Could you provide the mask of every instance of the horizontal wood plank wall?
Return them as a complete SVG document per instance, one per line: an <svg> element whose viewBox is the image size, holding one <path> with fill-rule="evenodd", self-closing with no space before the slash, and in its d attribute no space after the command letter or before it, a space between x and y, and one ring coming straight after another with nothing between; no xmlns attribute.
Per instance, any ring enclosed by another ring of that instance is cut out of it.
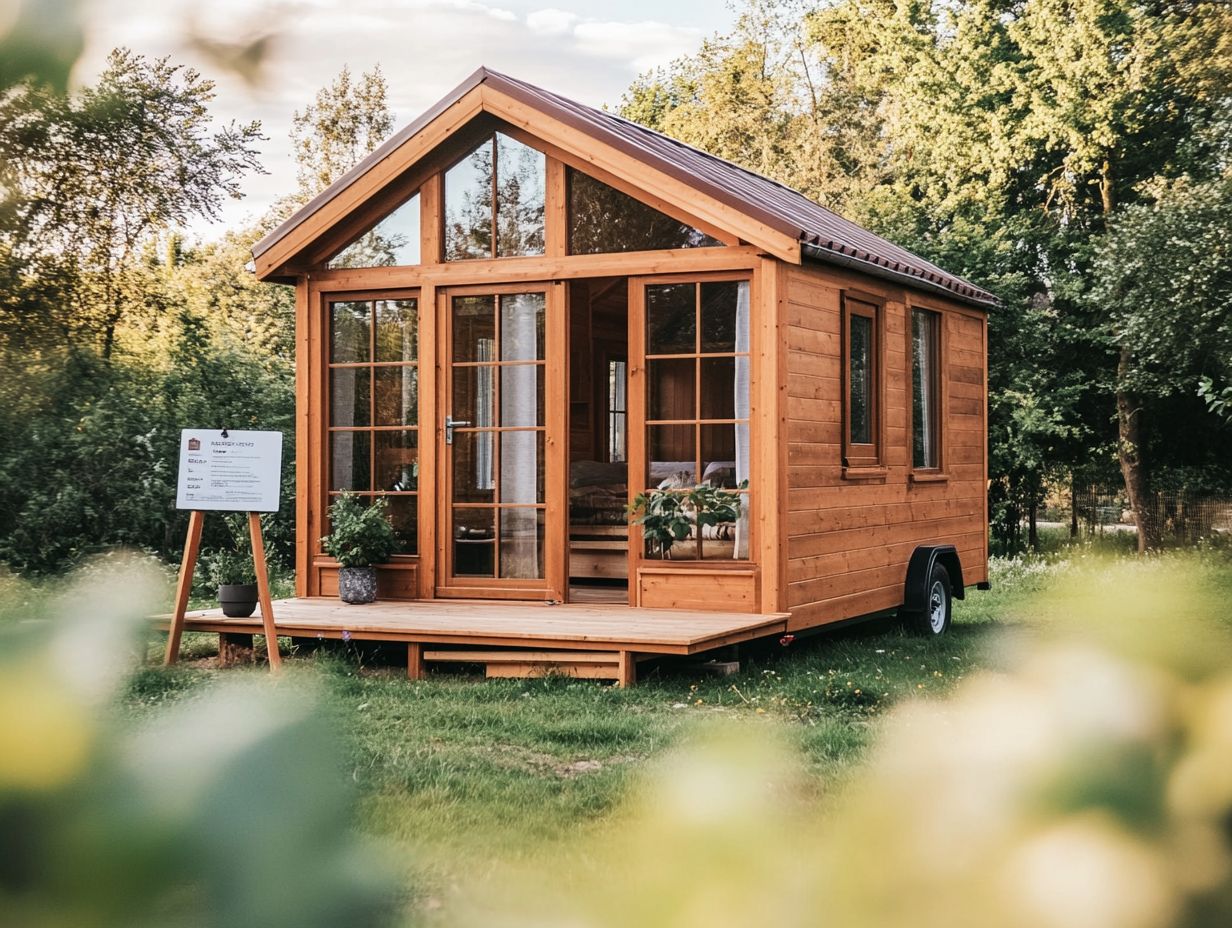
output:
<svg viewBox="0 0 1232 928"><path fill-rule="evenodd" d="M756 570L694 570L643 565L637 572L641 607L754 613L758 613L757 576Z"/></svg>
<svg viewBox="0 0 1232 928"><path fill-rule="evenodd" d="M908 562L918 544L951 543L958 549L967 585L987 579L987 561L984 380L986 371L984 314L939 297L926 297L862 276L830 268L784 266L786 367L787 463L786 525L787 579L786 607L791 613L789 629L803 629L899 606ZM886 299L881 332L885 364L883 451L886 474L869 479L845 479L842 464L842 380L841 297L844 289L859 289ZM910 377L908 339L911 307L925 308L942 313L942 479L912 481L909 430Z"/></svg>

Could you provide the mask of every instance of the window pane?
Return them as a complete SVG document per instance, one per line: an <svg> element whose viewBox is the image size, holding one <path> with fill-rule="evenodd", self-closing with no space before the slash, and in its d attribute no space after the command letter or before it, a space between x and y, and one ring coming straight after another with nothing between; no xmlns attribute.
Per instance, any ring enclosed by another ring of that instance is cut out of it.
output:
<svg viewBox="0 0 1232 928"><path fill-rule="evenodd" d="M701 426L701 446L702 474L700 482L719 487L734 488L747 477L747 423L733 424L714 424ZM741 453L738 464L738 446Z"/></svg>
<svg viewBox="0 0 1232 928"><path fill-rule="evenodd" d="M418 357L418 322L417 299L379 301L375 302L376 316L376 362L398 362L415 361Z"/></svg>
<svg viewBox="0 0 1232 928"><path fill-rule="evenodd" d="M370 320L371 303L364 302L336 302L331 304L331 334L330 361L336 363L346 363L365 362L370 360Z"/></svg>
<svg viewBox="0 0 1232 928"><path fill-rule="evenodd" d="M703 352L731 352L748 350L747 337L748 318L747 309L747 282L724 281L701 284L701 330ZM743 312L737 313L739 299L743 293ZM737 322L738 316L742 329L739 340L737 336Z"/></svg>
<svg viewBox="0 0 1232 928"><path fill-rule="evenodd" d="M453 439L453 497L455 502L468 503L494 503L495 479L494 441L496 432L455 432Z"/></svg>
<svg viewBox="0 0 1232 928"><path fill-rule="evenodd" d="M454 367L453 372L453 401L451 414L455 421L469 423L471 427L486 428L495 426L495 381L497 368L491 365L468 367Z"/></svg>
<svg viewBox="0 0 1232 928"><path fill-rule="evenodd" d="M696 349L696 288L694 284L653 285L646 288L647 339L646 354L694 353Z"/></svg>
<svg viewBox="0 0 1232 928"><path fill-rule="evenodd" d="M455 421L461 421L480 429L492 428L496 423L496 367L490 364L477 367L453 367L453 408L450 413Z"/></svg>
<svg viewBox="0 0 1232 928"><path fill-rule="evenodd" d="M649 420L696 419L695 386L696 361L691 358L651 360L647 361L647 388L648 416Z"/></svg>
<svg viewBox="0 0 1232 928"><path fill-rule="evenodd" d="M370 432L330 432L330 459L331 463L329 489L334 490L348 490L365 491L370 490L369 450Z"/></svg>
<svg viewBox="0 0 1232 928"><path fill-rule="evenodd" d="M545 499L544 477L545 473L544 432L539 431L500 432L501 474L500 502L507 504L532 504L543 503Z"/></svg>
<svg viewBox="0 0 1232 928"><path fill-rule="evenodd" d="M850 322L850 442L856 444L872 444L872 320L864 316L851 314Z"/></svg>
<svg viewBox="0 0 1232 928"><path fill-rule="evenodd" d="M415 430L379 431L373 433L375 448L376 490L394 492L416 491L418 478L418 436Z"/></svg>
<svg viewBox="0 0 1232 928"><path fill-rule="evenodd" d="M445 260L492 257L493 191L493 146L490 138L469 155L445 172Z"/></svg>
<svg viewBox="0 0 1232 928"><path fill-rule="evenodd" d="M913 465L918 468L934 468L939 466L938 441L939 424L937 420L939 363L939 318L934 312L915 310L912 315L913 335L913 437Z"/></svg>
<svg viewBox="0 0 1232 928"><path fill-rule="evenodd" d="M608 446L608 461L613 463L626 461L627 362L623 360L610 360L608 366L608 419L607 424Z"/></svg>
<svg viewBox="0 0 1232 928"><path fill-rule="evenodd" d="M736 417L736 392L737 388L736 373L737 359L729 357L701 358L701 419L728 419ZM739 386L743 391L743 396L747 396L747 378L740 382Z"/></svg>
<svg viewBox="0 0 1232 928"><path fill-rule="evenodd" d="M418 369L413 366L400 366L396 367L379 367L374 369L376 397L376 425L415 425L418 421Z"/></svg>
<svg viewBox="0 0 1232 928"><path fill-rule="evenodd" d="M495 577L495 509L453 509L454 572L457 576Z"/></svg>
<svg viewBox="0 0 1232 928"><path fill-rule="evenodd" d="M370 425L370 380L371 368L335 368L330 370L331 389L330 406L330 425L338 427L365 426Z"/></svg>
<svg viewBox="0 0 1232 928"><path fill-rule="evenodd" d="M544 254L544 220L545 156L540 152L498 132L496 136L497 158L497 257L539 255Z"/></svg>
<svg viewBox="0 0 1232 928"><path fill-rule="evenodd" d="M501 316L501 360L539 360L544 358L544 327L545 295L541 292L536 293L510 294L500 296Z"/></svg>
<svg viewBox="0 0 1232 928"><path fill-rule="evenodd" d="M695 427L691 425L647 426L648 458L648 474L647 487L652 488L693 488L696 484L696 446Z"/></svg>
<svg viewBox="0 0 1232 928"><path fill-rule="evenodd" d="M544 575L544 511L532 508L503 508L499 510L500 534L500 577L513 579L541 579Z"/></svg>
<svg viewBox="0 0 1232 928"><path fill-rule="evenodd" d="M326 266L330 268L356 268L415 265L420 263L420 198L418 193L328 260Z"/></svg>
<svg viewBox="0 0 1232 928"><path fill-rule="evenodd" d="M455 297L452 302L453 318L453 360L457 362L484 361L495 361L495 297L488 295L483 296Z"/></svg>
<svg viewBox="0 0 1232 928"><path fill-rule="evenodd" d="M695 247L721 246L721 242L644 204L637 200L583 173L568 169L570 236L570 254L585 254Z"/></svg>
<svg viewBox="0 0 1232 928"><path fill-rule="evenodd" d="M747 494L733 494L732 500L736 515L735 519L703 527L700 558L704 560L717 560L748 559L748 535L749 527Z"/></svg>
<svg viewBox="0 0 1232 928"><path fill-rule="evenodd" d="M535 364L500 365L501 389L501 425L505 427L532 427L544 425L544 399L543 366Z"/></svg>
<svg viewBox="0 0 1232 928"><path fill-rule="evenodd" d="M418 553L417 534L417 518L418 498L414 496L387 496L389 519L393 527L396 541L395 554L414 554Z"/></svg>

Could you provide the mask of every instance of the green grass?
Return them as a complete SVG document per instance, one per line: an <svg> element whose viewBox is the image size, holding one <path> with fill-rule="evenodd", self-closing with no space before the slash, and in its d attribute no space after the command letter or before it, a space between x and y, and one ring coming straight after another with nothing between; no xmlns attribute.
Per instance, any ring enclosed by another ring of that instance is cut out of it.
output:
<svg viewBox="0 0 1232 928"><path fill-rule="evenodd" d="M970 591L965 601L956 603L954 628L942 639L926 640L906 634L892 622L881 621L799 639L786 648L774 641L745 649L737 676L715 677L687 664L665 662L648 670L633 690L561 678L495 682L443 672L413 685L405 680L402 649L382 655L351 646L294 654L286 661L290 676L316 679L325 689L323 704L346 743L347 777L359 789L362 829L391 843L412 863L407 883L426 897L446 896L511 864L532 863L603 830L654 760L719 718L772 727L802 753L819 795L835 793L858 771L886 711L904 700L942 696L970 674L999 664L1001 631L1032 628L1032 597L1068 572L1096 563L1096 554L1081 550L995 562L992 592ZM211 663L215 637L186 635L187 662L169 672L147 667L132 683L127 706L136 715L207 685L220 674ZM1225 552L1201 552L1182 556L1204 567L1231 596L1232 577ZM265 674L262 667L224 672Z"/></svg>

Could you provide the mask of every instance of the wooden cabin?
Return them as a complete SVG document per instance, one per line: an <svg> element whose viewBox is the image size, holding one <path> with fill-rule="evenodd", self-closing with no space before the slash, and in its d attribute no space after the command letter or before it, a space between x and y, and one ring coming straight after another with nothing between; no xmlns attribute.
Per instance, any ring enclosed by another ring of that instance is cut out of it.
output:
<svg viewBox="0 0 1232 928"><path fill-rule="evenodd" d="M572 649L610 649L630 668L634 656L672 652L665 641L620 639L620 628L711 628L682 654L765 634L800 631L896 608L925 609L928 581L941 564L955 595L987 580L986 315L995 297L772 181L619 117L482 68L253 247L257 277L297 287L297 599L282 610L292 618L337 594L337 565L320 550L331 497L344 491L387 498L400 549L380 570L381 628L403 629L413 646ZM642 491L719 487L738 497L737 516L656 550L629 521L625 508ZM541 631L544 603L561 604L551 616L605 622L606 635ZM464 618L483 612L505 635L463 635ZM377 613L330 604L334 620L362 628Z"/></svg>

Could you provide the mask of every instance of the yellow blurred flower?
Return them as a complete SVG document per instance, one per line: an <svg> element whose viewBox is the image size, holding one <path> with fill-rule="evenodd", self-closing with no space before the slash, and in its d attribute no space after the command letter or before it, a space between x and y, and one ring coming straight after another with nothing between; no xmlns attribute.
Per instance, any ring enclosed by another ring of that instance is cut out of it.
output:
<svg viewBox="0 0 1232 928"><path fill-rule="evenodd" d="M0 789L35 790L57 788L71 779L83 768L88 756L93 736L92 723L86 708L64 687L52 668L32 663L6 669L0 676Z"/></svg>

